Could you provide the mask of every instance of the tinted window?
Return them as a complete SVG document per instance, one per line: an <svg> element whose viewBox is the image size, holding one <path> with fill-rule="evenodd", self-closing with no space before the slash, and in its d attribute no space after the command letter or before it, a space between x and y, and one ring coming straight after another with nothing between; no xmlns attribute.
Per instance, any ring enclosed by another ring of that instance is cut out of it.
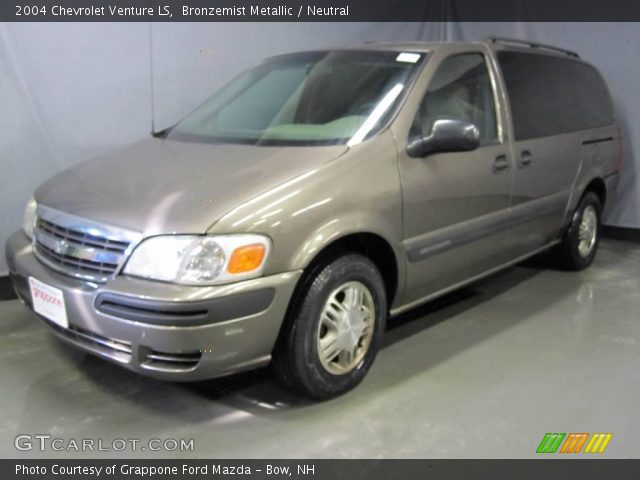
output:
<svg viewBox="0 0 640 480"><path fill-rule="evenodd" d="M516 139L522 140L559 134L603 126L610 124L614 121L612 108L605 85L600 75L594 68L574 60L543 55L515 52L498 52L498 59L505 81L511 107Z"/></svg>
<svg viewBox="0 0 640 480"><path fill-rule="evenodd" d="M430 132L433 121L439 118L451 118L464 120L474 124L479 128L482 140L491 140L496 138L496 119L495 104L489 75L483 54L459 54L446 58L439 66L430 83L413 124L412 135L428 136Z"/></svg>

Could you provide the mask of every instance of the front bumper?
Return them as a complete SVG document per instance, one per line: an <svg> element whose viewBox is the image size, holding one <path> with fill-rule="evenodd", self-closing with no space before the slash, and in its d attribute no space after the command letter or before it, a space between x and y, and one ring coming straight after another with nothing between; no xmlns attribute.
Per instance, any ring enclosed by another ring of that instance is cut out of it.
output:
<svg viewBox="0 0 640 480"><path fill-rule="evenodd" d="M87 351L142 374L166 380L194 381L217 377L260 366L268 363L294 288L301 271L291 272L216 287L190 287L119 276L103 284L87 282L58 273L44 266L34 255L30 240L19 230L6 243L6 256L14 286L19 297L31 308L31 298L28 283L29 276L62 290L69 321L69 330L40 317L63 340Z"/></svg>

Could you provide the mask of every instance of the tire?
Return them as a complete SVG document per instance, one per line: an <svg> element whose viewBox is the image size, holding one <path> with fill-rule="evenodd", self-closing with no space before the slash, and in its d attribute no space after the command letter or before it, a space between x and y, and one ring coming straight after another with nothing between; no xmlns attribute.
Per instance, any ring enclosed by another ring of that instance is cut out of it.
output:
<svg viewBox="0 0 640 480"><path fill-rule="evenodd" d="M578 271L589 267L595 258L600 238L600 226L602 206L599 198L594 192L587 192L581 200L572 218L571 223L560 244L554 251L554 257L560 266L568 270ZM591 224L590 228L587 224Z"/></svg>
<svg viewBox="0 0 640 480"><path fill-rule="evenodd" d="M387 303L384 283L380 273L374 264L365 256L350 253L328 259L312 268L301 284L298 295L294 295L278 344L274 352L274 370L277 378L287 387L301 394L316 400L324 400L343 394L358 385L371 367L379 348L387 317ZM335 349L340 352L332 357Z"/></svg>

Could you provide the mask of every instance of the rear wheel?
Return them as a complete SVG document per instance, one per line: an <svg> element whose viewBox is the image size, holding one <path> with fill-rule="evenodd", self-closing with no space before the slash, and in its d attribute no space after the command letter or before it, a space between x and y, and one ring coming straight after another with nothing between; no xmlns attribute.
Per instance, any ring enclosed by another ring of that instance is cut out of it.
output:
<svg viewBox="0 0 640 480"><path fill-rule="evenodd" d="M307 396L317 399L327 399L341 394L355 387L364 377L371 366L378 350L387 315L387 306L384 282L376 266L367 258L358 254L346 254L331 261L327 261L313 269L303 284L303 290L292 306L281 339L274 353L274 366L277 377L287 386Z"/></svg>
<svg viewBox="0 0 640 480"><path fill-rule="evenodd" d="M581 200L575 212L570 226L561 243L555 250L555 257L563 268L576 271L587 268L595 258L600 237L601 205L599 197L594 192L587 192Z"/></svg>

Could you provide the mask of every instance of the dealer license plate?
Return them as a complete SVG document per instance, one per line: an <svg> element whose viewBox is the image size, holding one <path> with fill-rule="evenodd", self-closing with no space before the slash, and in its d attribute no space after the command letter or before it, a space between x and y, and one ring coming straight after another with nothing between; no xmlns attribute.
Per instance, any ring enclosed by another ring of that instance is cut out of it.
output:
<svg viewBox="0 0 640 480"><path fill-rule="evenodd" d="M60 326L65 328L69 327L63 293L60 289L53 287L29 276L29 282L32 301L34 311Z"/></svg>

